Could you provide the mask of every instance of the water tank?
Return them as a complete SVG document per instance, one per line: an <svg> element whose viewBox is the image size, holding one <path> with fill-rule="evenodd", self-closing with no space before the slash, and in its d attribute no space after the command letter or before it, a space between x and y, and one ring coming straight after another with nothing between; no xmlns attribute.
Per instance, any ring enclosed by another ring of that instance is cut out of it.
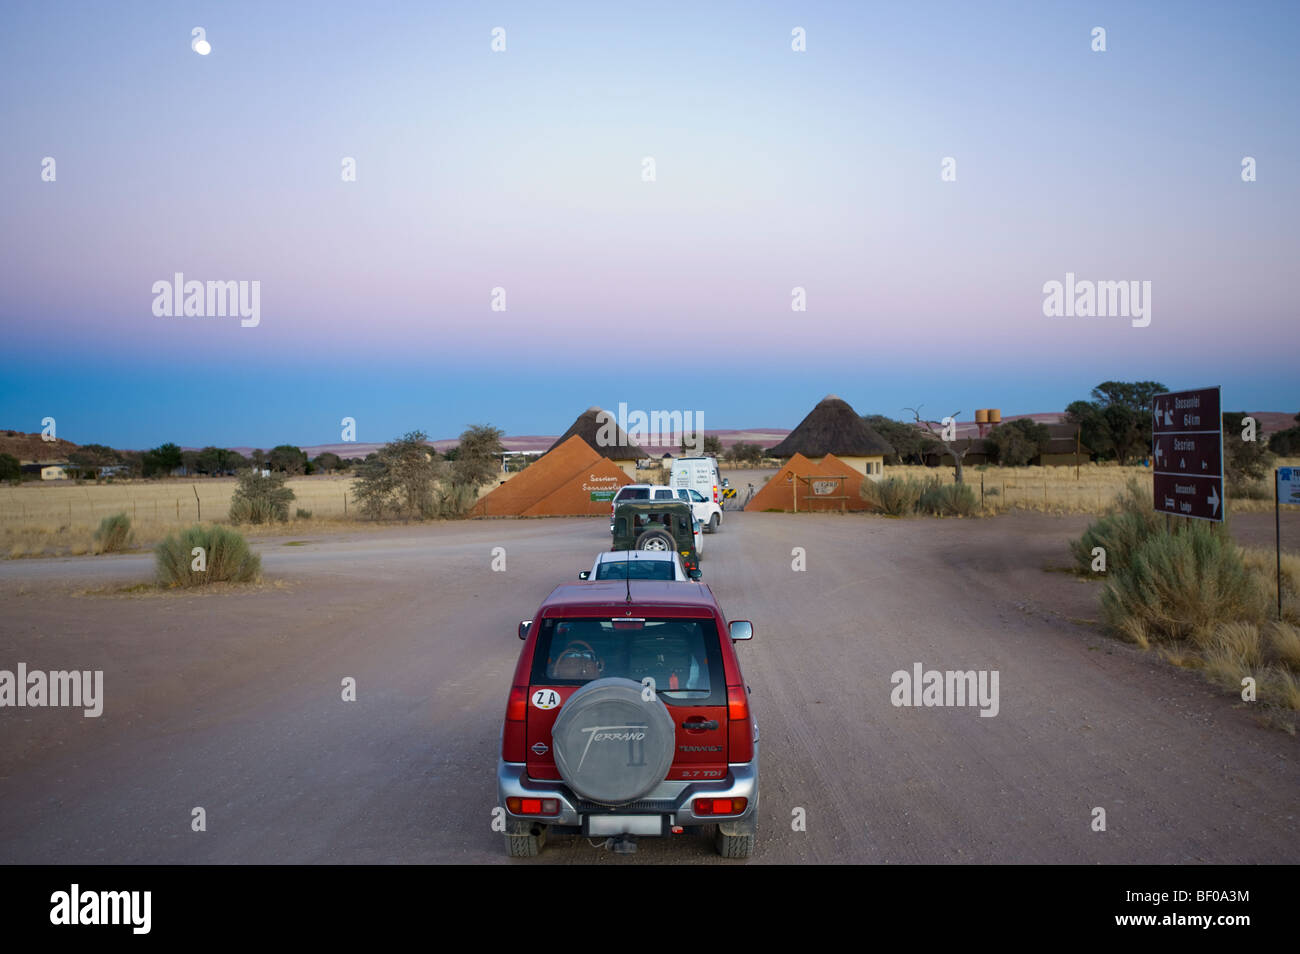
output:
<svg viewBox="0 0 1300 954"><path fill-rule="evenodd" d="M1001 418L1000 409L989 409L987 412L987 419L990 424L997 424L1001 422Z"/></svg>
<svg viewBox="0 0 1300 954"><path fill-rule="evenodd" d="M989 411L986 409L976 409L975 414L975 422L978 424L986 424L989 420Z"/></svg>

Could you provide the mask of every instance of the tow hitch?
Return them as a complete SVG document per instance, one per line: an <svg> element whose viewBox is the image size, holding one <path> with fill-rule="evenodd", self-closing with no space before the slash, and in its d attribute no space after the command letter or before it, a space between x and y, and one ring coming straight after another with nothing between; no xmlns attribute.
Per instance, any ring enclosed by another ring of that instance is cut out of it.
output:
<svg viewBox="0 0 1300 954"><path fill-rule="evenodd" d="M635 836L628 834L610 837L607 847L616 854L625 855L635 854L638 848Z"/></svg>

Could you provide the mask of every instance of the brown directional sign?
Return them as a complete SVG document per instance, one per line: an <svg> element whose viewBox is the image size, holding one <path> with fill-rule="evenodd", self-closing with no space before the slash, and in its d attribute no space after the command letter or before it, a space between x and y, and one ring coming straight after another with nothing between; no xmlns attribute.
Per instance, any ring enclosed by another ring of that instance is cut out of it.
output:
<svg viewBox="0 0 1300 954"><path fill-rule="evenodd" d="M1152 400L1154 503L1155 511L1193 518L1220 521L1224 519L1221 397L1219 387L1159 394Z"/></svg>
<svg viewBox="0 0 1300 954"><path fill-rule="evenodd" d="M1220 434L1216 433L1210 434L1188 434L1168 433L1158 434L1154 437L1152 458L1156 472L1210 476L1221 476L1222 467Z"/></svg>
<svg viewBox="0 0 1300 954"><path fill-rule="evenodd" d="M1214 387L1187 391L1158 394L1153 400L1153 429L1155 433L1221 433L1220 388Z"/></svg>
<svg viewBox="0 0 1300 954"><path fill-rule="evenodd" d="M1155 506L1156 511L1188 517L1221 521L1223 517L1222 478L1216 477L1183 476L1155 473L1154 478Z"/></svg>

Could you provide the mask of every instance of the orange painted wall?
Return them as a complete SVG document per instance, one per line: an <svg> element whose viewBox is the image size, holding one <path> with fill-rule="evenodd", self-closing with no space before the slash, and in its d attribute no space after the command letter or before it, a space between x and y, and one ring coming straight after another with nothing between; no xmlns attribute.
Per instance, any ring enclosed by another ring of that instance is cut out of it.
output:
<svg viewBox="0 0 1300 954"><path fill-rule="evenodd" d="M841 500L822 500L811 494L806 484L797 480L797 476L808 477L844 476L850 478L842 482L840 492L847 495L846 505L848 510L859 511L872 509L860 496L858 491L863 475L830 454L820 462L815 462L797 453L755 495L744 510L758 512L773 509L789 512L794 510L794 485L798 485L799 491L798 506L799 512L840 511Z"/></svg>
<svg viewBox="0 0 1300 954"><path fill-rule="evenodd" d="M634 481L614 464L600 455L580 437L575 435L478 501L471 511L471 516L563 516L608 514L610 505L608 501L590 501L590 489L614 489Z"/></svg>

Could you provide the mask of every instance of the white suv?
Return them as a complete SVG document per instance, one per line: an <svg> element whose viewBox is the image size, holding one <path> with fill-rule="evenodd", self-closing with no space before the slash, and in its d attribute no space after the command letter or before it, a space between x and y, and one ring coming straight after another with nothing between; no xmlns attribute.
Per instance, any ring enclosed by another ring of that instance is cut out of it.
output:
<svg viewBox="0 0 1300 954"><path fill-rule="evenodd" d="M611 533L613 529L613 518L614 510L619 503L635 500L655 501L660 500L681 500L691 505L693 515L705 531L711 533L716 531L720 525L722 509L720 505L692 488L683 487L675 488L663 485L656 485L643 483L625 485L619 489L613 500L611 508Z"/></svg>

